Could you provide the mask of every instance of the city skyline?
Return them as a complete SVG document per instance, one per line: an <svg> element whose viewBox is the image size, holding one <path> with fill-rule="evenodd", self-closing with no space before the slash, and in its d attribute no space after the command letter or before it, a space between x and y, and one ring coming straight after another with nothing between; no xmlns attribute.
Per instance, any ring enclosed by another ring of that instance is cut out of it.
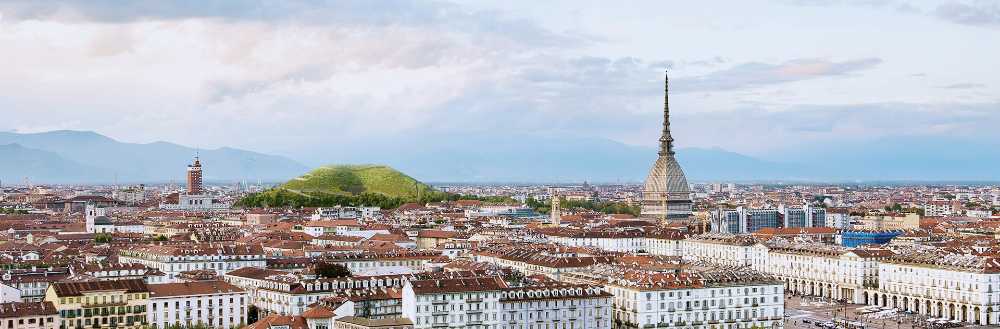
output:
<svg viewBox="0 0 1000 329"><path fill-rule="evenodd" d="M94 131L126 142L145 143L163 140L200 148L234 147L290 157L311 165L339 160L318 158L312 154L360 150L328 143L388 145L400 140L436 140L488 134L500 130L517 137L503 145L532 138L609 140L633 147L655 147L658 96L657 79L668 66L674 76L675 106L686 110L674 116L679 147L718 148L758 157L782 157L793 151L836 143L861 148L882 145L897 151L921 143L891 142L944 139L994 145L1000 138L991 126L1000 121L995 43L984 42L998 33L997 6L989 2L789 1L705 5L642 3L626 9L592 3L573 6L557 3L532 6L517 3L341 2L336 4L223 2L194 6L172 3L110 6L100 2L0 3L0 28L8 45L1 105L7 109L0 131L33 132L66 129Z"/></svg>

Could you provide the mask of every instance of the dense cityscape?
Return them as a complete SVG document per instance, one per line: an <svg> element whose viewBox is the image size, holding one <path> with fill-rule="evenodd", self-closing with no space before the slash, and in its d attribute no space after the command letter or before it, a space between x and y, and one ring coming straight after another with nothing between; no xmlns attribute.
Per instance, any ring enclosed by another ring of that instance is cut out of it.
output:
<svg viewBox="0 0 1000 329"><path fill-rule="evenodd" d="M434 328L453 327L503 329L582 328L772 328L821 326L829 328L993 326L1000 322L1000 244L1000 185L878 185L689 183L674 154L669 102L665 96L658 156L643 184L425 185L381 166L324 167L280 185L249 184L205 185L202 177L213 168L195 157L185 170L184 185L13 185L0 188L3 275L0 279L0 318L7 328L248 328L257 329ZM407 179L397 187L387 183L393 177ZM323 205L302 207L302 199ZM323 185L338 192L316 192Z"/></svg>

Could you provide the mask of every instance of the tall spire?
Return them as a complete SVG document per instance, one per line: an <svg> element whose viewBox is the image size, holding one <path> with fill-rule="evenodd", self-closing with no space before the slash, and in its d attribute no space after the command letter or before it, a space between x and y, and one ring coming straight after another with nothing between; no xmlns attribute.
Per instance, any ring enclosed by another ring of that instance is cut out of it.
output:
<svg viewBox="0 0 1000 329"><path fill-rule="evenodd" d="M660 149L658 153L661 156L674 154L672 147L673 138L671 136L670 132L669 109L668 91L669 87L668 74L665 73L664 107L663 131L660 140Z"/></svg>

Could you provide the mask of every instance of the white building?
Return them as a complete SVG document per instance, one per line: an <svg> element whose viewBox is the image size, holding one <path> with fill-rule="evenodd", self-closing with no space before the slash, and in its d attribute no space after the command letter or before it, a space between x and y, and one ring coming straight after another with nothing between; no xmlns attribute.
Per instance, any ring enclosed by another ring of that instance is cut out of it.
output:
<svg viewBox="0 0 1000 329"><path fill-rule="evenodd" d="M738 328L782 326L784 317L784 290L781 282L755 271L712 268L679 272L653 272L608 266L594 268L589 271L568 274L569 280L579 282L603 282L605 287L613 296L613 320L618 328L682 327L691 328Z"/></svg>
<svg viewBox="0 0 1000 329"><path fill-rule="evenodd" d="M1000 274L1000 262L997 258L967 254L953 253L930 247L915 246L904 250L878 264L878 289L869 291L867 297L867 304L898 308L936 318L944 318L982 325L1000 325Z"/></svg>
<svg viewBox="0 0 1000 329"><path fill-rule="evenodd" d="M202 244L193 245L145 246L128 249L122 249L118 258L119 263L136 263L145 265L151 268L155 268L166 274L168 282L176 282L177 275L181 272L195 270L213 270L220 276L230 271L246 267L266 267L266 261L262 246L245 246Z"/></svg>
<svg viewBox="0 0 1000 329"><path fill-rule="evenodd" d="M204 325L211 328L225 329L243 326L247 324L247 313L249 305L249 297L246 291L223 281L200 281L194 282L155 284L148 285L150 293L148 301L147 314L147 322L155 328L165 328L170 325L180 325L186 327L191 327L195 325Z"/></svg>
<svg viewBox="0 0 1000 329"><path fill-rule="evenodd" d="M750 236L743 235L723 234L713 233L689 237L680 241L681 254L685 259L693 261L704 261L716 264L730 266L746 266L751 265L751 255L753 246L758 241Z"/></svg>
<svg viewBox="0 0 1000 329"><path fill-rule="evenodd" d="M752 268L760 272L772 275L783 282L787 291L805 295L825 297L857 304L865 304L864 292L878 285L878 260L893 254L885 250L850 249L837 246L818 243L792 243L779 239L773 239L767 242L755 245L751 257Z"/></svg>
<svg viewBox="0 0 1000 329"><path fill-rule="evenodd" d="M497 276L487 278L464 278L408 281L404 284L402 300L403 306L403 316L412 320L415 328L459 327L474 329L494 329L503 323L502 317L497 314L501 313L500 304L501 289L506 288L506 284Z"/></svg>
<svg viewBox="0 0 1000 329"><path fill-rule="evenodd" d="M551 324L555 327L587 329L596 328L611 328L612 320L612 295L604 291L598 286L578 284L556 284L528 287L506 288L500 291L500 324L497 329L542 328L540 323Z"/></svg>

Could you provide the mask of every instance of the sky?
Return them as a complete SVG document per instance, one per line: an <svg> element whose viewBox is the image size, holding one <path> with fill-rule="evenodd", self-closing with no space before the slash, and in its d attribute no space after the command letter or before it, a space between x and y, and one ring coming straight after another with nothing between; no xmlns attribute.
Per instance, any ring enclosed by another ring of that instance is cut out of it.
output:
<svg viewBox="0 0 1000 329"><path fill-rule="evenodd" d="M606 139L636 146L654 147L660 132L664 69L670 72L672 131L678 147L718 148L756 156L785 154L816 145L912 138L959 138L1000 141L1000 36L1000 1L787 0L783 1L421 1L112 1L6 1L0 2L0 131L37 132L64 129L93 131L127 142L167 141L207 149L225 146L299 157L331 144L509 134L513 136Z"/></svg>

